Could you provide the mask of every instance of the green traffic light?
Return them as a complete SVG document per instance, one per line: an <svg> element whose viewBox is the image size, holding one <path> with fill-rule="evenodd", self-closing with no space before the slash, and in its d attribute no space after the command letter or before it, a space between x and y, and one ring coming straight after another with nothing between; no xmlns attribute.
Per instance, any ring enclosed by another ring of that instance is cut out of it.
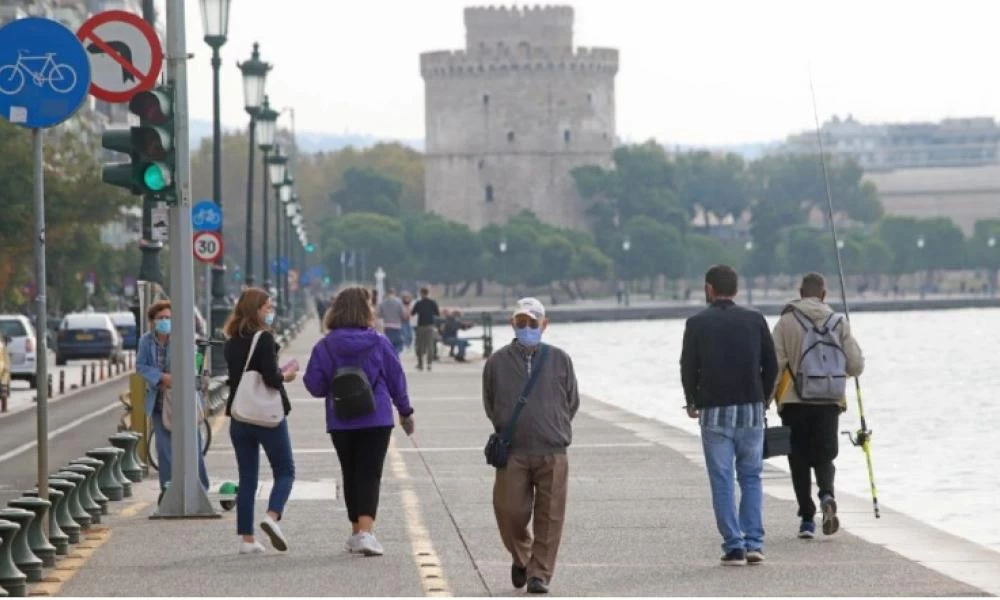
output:
<svg viewBox="0 0 1000 600"><path fill-rule="evenodd" d="M159 192L166 188L170 183L170 172L167 166L162 163L154 162L143 168L143 182L146 188L153 192Z"/></svg>
<svg viewBox="0 0 1000 600"><path fill-rule="evenodd" d="M315 248L313 244L311 243L309 243L308 245L307 243L306 250L309 254L310 253L314 252Z"/></svg>

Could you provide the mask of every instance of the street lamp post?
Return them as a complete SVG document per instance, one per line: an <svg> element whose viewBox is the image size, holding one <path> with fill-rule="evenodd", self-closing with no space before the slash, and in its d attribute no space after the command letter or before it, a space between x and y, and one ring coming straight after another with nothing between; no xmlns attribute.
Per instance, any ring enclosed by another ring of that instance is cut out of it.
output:
<svg viewBox="0 0 1000 600"><path fill-rule="evenodd" d="M220 75L221 62L220 49L227 41L229 17L231 0L201 0L201 7L204 41L212 48L213 114L213 201L222 211L221 154ZM229 312L226 289L226 267L222 253L211 268L211 308L205 316L208 321L206 329L209 337L222 338L220 330ZM210 354L210 366L213 377L224 374L227 368L225 363L223 347L214 345Z"/></svg>
<svg viewBox="0 0 1000 600"><path fill-rule="evenodd" d="M499 243L499 249L501 256L501 275L504 279L502 282L502 309L507 309L506 294L506 282L505 278L506 274L506 266L505 255L507 248L507 241L505 237L502 237Z"/></svg>
<svg viewBox="0 0 1000 600"><path fill-rule="evenodd" d="M268 177L272 186L274 187L275 203L278 205L280 192L286 178L288 157L284 153L280 145L274 143L273 152L267 160ZM280 231L276 235L275 255L280 257ZM265 277L267 281L266 288L270 294L270 265L268 263ZM275 212L275 229L278 230L278 225L280 222L280 212ZM278 310L280 315L281 298L278 298ZM268 208L265 205L265 214L269 212ZM267 228L267 221L265 218L265 228Z"/></svg>
<svg viewBox="0 0 1000 600"><path fill-rule="evenodd" d="M284 266L279 283L279 290L284 303L286 316L294 320L294 307L289 288L289 277L293 264L291 252L289 220L294 212L294 208L298 203L298 197L291 184L287 198L281 196L282 206L279 212L281 216L279 223L282 232L282 244L280 248L280 254L284 259Z"/></svg>
<svg viewBox="0 0 1000 600"><path fill-rule="evenodd" d="M273 66L260 60L259 51L259 44L255 42L250 60L236 64L242 73L245 109L250 117L248 132L249 139L248 154L248 169L245 232L244 244L245 248L245 257L244 280L247 287L253 286L255 279L253 273L253 210L255 134L258 114L265 96L265 86L267 73Z"/></svg>
<svg viewBox="0 0 1000 600"><path fill-rule="evenodd" d="M631 243L630 238L626 235L622 243L622 249L624 251L626 258L631 247ZM630 292L628 283L626 282L624 286L624 298L625 306L629 308L630 302ZM628 260L623 256L623 263ZM627 272L627 266L626 269Z"/></svg>
<svg viewBox="0 0 1000 600"><path fill-rule="evenodd" d="M990 250L988 260L989 269L990 275L988 279L990 288L990 295L991 297L995 296L996 290L996 277L997 273L996 264L994 261L995 254L993 249L996 247L997 241L995 237L991 236L987 241L987 245Z"/></svg>
<svg viewBox="0 0 1000 600"><path fill-rule="evenodd" d="M920 252L921 263L924 257L923 252L922 252L925 246L925 238L921 235L917 240L916 244L918 249ZM928 276L925 274L924 282L919 284L919 294L921 299L925 299L926 290Z"/></svg>
<svg viewBox="0 0 1000 600"><path fill-rule="evenodd" d="M278 112L272 109L266 94L263 103L257 115L259 130L258 148L262 151L263 180L262 223L263 244L262 249L262 274L263 288L269 292L271 286L271 281L269 263L269 215L270 211L268 206L269 168L269 153L273 149Z"/></svg>
<svg viewBox="0 0 1000 600"><path fill-rule="evenodd" d="M751 253L753 249L753 244L752 240L748 240L744 246L747 253L746 272L747 270L747 304L752 306L753 302L752 296L754 280L751 269Z"/></svg>

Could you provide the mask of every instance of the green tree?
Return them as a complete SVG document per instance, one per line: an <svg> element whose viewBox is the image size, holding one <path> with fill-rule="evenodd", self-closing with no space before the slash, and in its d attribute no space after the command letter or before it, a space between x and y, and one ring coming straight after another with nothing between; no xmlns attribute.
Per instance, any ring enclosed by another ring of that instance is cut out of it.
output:
<svg viewBox="0 0 1000 600"><path fill-rule="evenodd" d="M708 152L703 151L679 155L675 161L679 190L678 195L681 204L694 216L696 206L702 210L706 230L710 227L709 216L714 216L718 221L728 216L738 217L748 208L750 199L746 167L742 158L735 154L728 154L719 158Z"/></svg>
<svg viewBox="0 0 1000 600"><path fill-rule="evenodd" d="M483 274L483 250L480 238L465 225L448 221L434 213L422 213L408 216L404 221L406 232L405 238L408 250L412 256L415 272L420 278L436 283L452 284L474 280Z"/></svg>
<svg viewBox="0 0 1000 600"><path fill-rule="evenodd" d="M400 197L402 190L402 183L384 175L370 167L355 168L351 167L344 173L343 182L340 188L331 193L330 197L332 202L340 208L343 213L364 212L380 214L392 217L398 217L400 213Z"/></svg>
<svg viewBox="0 0 1000 600"><path fill-rule="evenodd" d="M389 269L403 261L407 252L403 226L399 220L383 215L373 213L357 212L332 219L325 229L324 245L329 237L335 238L343 243L345 248L366 252L365 262L368 273L363 274L368 279L378 266Z"/></svg>

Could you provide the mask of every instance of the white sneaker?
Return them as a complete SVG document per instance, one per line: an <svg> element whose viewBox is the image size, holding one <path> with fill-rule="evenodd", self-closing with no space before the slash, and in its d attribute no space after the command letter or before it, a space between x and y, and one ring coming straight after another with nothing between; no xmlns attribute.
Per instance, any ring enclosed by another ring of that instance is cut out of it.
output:
<svg viewBox="0 0 1000 600"><path fill-rule="evenodd" d="M346 552L353 553L359 553L360 551L358 544L359 539L361 534L359 533L357 534L352 534L347 540L344 547Z"/></svg>
<svg viewBox="0 0 1000 600"><path fill-rule="evenodd" d="M368 532L362 532L358 534L358 539L356 543L356 551L366 556L382 556L384 553L384 549L372 533Z"/></svg>
<svg viewBox="0 0 1000 600"><path fill-rule="evenodd" d="M260 524L261 528L268 536L273 547L277 550L282 552L287 551L288 547L287 541L278 525L269 515L265 515Z"/></svg>
<svg viewBox="0 0 1000 600"><path fill-rule="evenodd" d="M241 541L240 543L239 554L243 555L246 554L255 554L267 552L266 551L265 547L256 540L252 542L247 542Z"/></svg>

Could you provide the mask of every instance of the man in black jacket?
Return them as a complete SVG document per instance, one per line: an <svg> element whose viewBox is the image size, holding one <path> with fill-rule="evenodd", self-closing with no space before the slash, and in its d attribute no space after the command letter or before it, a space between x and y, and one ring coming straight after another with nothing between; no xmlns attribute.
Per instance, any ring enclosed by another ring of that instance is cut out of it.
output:
<svg viewBox="0 0 1000 600"><path fill-rule="evenodd" d="M681 375L689 417L699 419L717 526L724 540L722 565L758 564L763 562L763 494L761 476L763 465L763 423L766 401L771 397L777 374L777 364L774 344L767 322L758 311L735 305L733 299L737 293L738 277L733 267L718 264L709 269L705 278L705 293L709 306L686 322L681 359ZM734 472L741 491L738 512L734 486Z"/></svg>

